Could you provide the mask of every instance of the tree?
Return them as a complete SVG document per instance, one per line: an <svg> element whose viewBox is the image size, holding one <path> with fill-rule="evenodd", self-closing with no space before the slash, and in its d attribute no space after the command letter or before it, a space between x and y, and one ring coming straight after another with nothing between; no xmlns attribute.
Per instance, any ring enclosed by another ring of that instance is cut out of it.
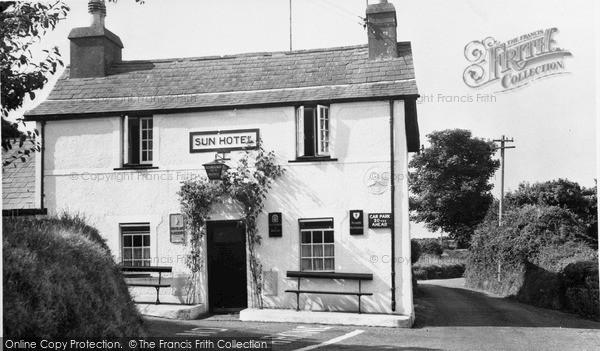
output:
<svg viewBox="0 0 600 351"><path fill-rule="evenodd" d="M42 89L48 80L48 76L56 73L59 65L63 65L58 48L54 47L48 50L42 50L46 55L41 61L35 61L31 52L32 45L38 43L43 35L49 30L53 30L59 21L64 19L69 10L67 6L59 0L52 4L21 1L0 3L0 57L2 113L2 147L6 150L11 149L15 134L13 129L18 129L18 124L9 122L6 119L11 111L18 109L22 106L27 95L32 101L35 97L35 90ZM39 151L40 145L36 142L29 150L18 151L23 162L31 152ZM34 139L37 135L37 131L18 134L20 148L28 137ZM3 166L10 164L12 160L3 162Z"/></svg>
<svg viewBox="0 0 600 351"><path fill-rule="evenodd" d="M520 183L518 189L506 195L506 201L509 206L520 207L526 205L549 206L557 206L566 209L570 211L583 221L587 229L587 234L591 240L597 240L598 220L597 197L597 187L587 188L566 179L559 179L543 182L539 182L532 184L526 182Z"/></svg>
<svg viewBox="0 0 600 351"><path fill-rule="evenodd" d="M455 239L460 247L466 247L476 226L483 221L489 208L493 201L491 190L494 186L488 182L499 166L499 161L492 158L495 150L494 142L472 137L471 131L458 129L433 132L427 136L430 146L412 158L409 164L409 189L412 194L410 198L411 219L420 222L424 222L427 228L434 231L441 229Z"/></svg>

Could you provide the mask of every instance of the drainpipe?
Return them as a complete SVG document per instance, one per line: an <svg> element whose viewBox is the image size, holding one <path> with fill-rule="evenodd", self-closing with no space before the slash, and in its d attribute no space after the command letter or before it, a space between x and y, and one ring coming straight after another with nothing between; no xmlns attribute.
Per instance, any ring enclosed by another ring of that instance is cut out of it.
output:
<svg viewBox="0 0 600 351"><path fill-rule="evenodd" d="M395 274L395 221L395 194L394 157L394 100L389 100L390 112L390 169L391 167L390 178L391 186L390 184L391 196L391 215L392 219L391 236L391 308L392 312L396 312L396 302L395 293L396 289Z"/></svg>
<svg viewBox="0 0 600 351"><path fill-rule="evenodd" d="M41 124L40 137L41 135L41 144L40 155L41 159L40 174L41 179L40 184L40 209L42 210L45 208L44 203L44 169L45 165L44 161L45 155L45 127L46 121L42 121Z"/></svg>

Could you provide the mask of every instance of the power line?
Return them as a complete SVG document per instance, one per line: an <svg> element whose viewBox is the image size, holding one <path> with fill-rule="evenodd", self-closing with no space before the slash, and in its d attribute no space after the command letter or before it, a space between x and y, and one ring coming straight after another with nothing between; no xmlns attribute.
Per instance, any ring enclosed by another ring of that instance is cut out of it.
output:
<svg viewBox="0 0 600 351"><path fill-rule="evenodd" d="M349 14L353 16L353 17L357 17L362 20L367 20L361 16L357 15L357 14L346 9L336 5L327 0L320 0L328 4Z"/></svg>
<svg viewBox="0 0 600 351"><path fill-rule="evenodd" d="M326 7L321 4L320 3L313 0L309 0L309 2L313 3L315 5L332 12L340 16L350 20L364 27L364 23L356 20L357 17L362 20L365 20L360 16L358 16L350 12L330 3L325 1L326 0L320 0L323 1L327 4L334 7L335 8L327 7ZM351 16L347 14L336 9L344 10L346 12L350 14L351 14Z"/></svg>

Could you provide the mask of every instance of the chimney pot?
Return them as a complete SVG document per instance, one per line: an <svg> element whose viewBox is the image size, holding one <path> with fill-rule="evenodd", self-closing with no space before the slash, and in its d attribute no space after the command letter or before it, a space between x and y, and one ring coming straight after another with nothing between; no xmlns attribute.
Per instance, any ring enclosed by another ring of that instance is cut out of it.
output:
<svg viewBox="0 0 600 351"><path fill-rule="evenodd" d="M105 26L106 9L105 0L90 0L88 4L88 12L92 15L92 19L91 26Z"/></svg>
<svg viewBox="0 0 600 351"><path fill-rule="evenodd" d="M368 36L369 58L375 60L397 58L397 26L396 11L394 5L385 0L379 0L378 3L367 5L366 14Z"/></svg>

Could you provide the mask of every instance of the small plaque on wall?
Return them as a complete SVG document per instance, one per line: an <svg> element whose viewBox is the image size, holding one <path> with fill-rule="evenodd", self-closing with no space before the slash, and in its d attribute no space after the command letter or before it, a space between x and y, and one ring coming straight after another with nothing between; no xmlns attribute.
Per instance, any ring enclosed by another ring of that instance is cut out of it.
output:
<svg viewBox="0 0 600 351"><path fill-rule="evenodd" d="M282 214L283 213L279 212L268 213L269 231L269 237L282 237Z"/></svg>
<svg viewBox="0 0 600 351"><path fill-rule="evenodd" d="M185 230L183 218L183 214L170 214L170 239L171 243L184 243L185 239Z"/></svg>
<svg viewBox="0 0 600 351"><path fill-rule="evenodd" d="M363 210L350 210L350 220L349 218L350 224L350 234L353 235L363 235L364 233L364 217Z"/></svg>

